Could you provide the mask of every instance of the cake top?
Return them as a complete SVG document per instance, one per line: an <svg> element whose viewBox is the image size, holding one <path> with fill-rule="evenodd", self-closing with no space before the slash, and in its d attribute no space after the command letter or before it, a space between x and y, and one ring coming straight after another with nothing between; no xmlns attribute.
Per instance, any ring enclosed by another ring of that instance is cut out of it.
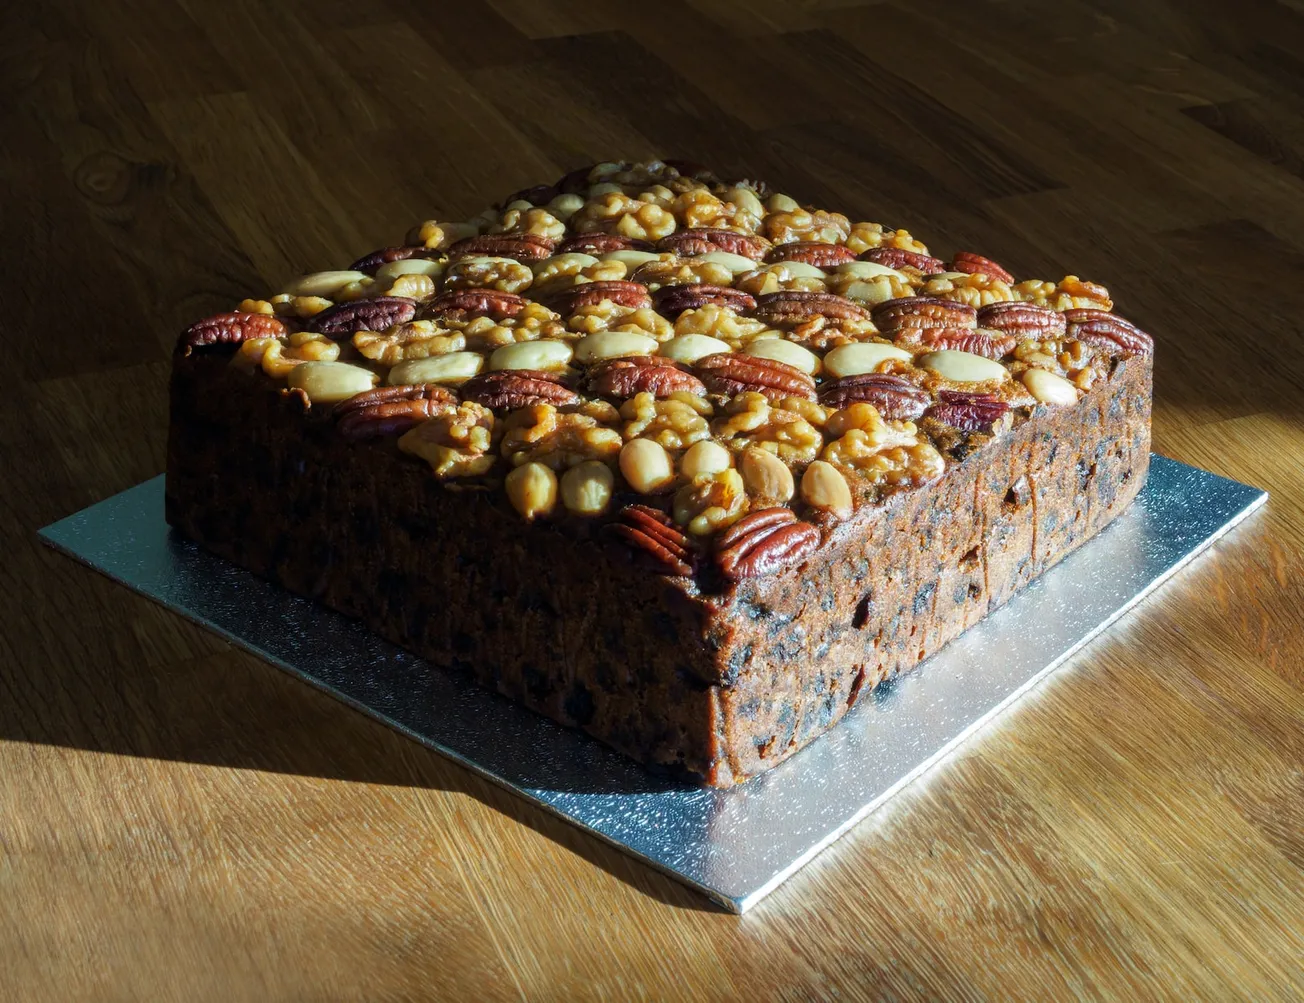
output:
<svg viewBox="0 0 1304 1003"><path fill-rule="evenodd" d="M728 580L764 575L801 562L837 521L927 483L1039 409L1071 406L1123 357L1152 352L1151 338L1117 315L1105 287L1077 278L1021 280L978 253L960 252L943 261L907 231L807 206L754 180L724 181L706 168L678 161L599 164L516 193L467 222L426 221L410 230L403 244L373 251L344 269L306 274L277 293L191 325L180 337L178 353L225 351L252 379L268 381L304 410L331 410L339 437L361 449L385 439L429 465L435 479L500 487L523 519L602 519L610 535L654 572L689 576L703 557Z"/></svg>

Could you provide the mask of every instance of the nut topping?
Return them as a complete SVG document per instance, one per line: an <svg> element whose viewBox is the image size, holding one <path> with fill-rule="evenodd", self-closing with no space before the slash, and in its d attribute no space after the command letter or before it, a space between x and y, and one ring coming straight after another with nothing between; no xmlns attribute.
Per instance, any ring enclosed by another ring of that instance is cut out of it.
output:
<svg viewBox="0 0 1304 1003"><path fill-rule="evenodd" d="M812 241L797 241L774 246L765 257L766 262L795 261L811 265L821 269L830 269L842 264L856 260L855 252L843 245Z"/></svg>
<svg viewBox="0 0 1304 1003"><path fill-rule="evenodd" d="M756 301L750 294L738 289L702 283L663 286L653 297L654 307L659 314L673 320L687 310L698 310L708 305L730 308L739 314L755 309Z"/></svg>
<svg viewBox="0 0 1304 1003"><path fill-rule="evenodd" d="M672 252L681 256L692 256L717 251L724 251L758 261L762 259L771 245L769 241L759 236L726 229L709 227L700 227L677 231L663 238L657 244L657 250Z"/></svg>
<svg viewBox="0 0 1304 1003"><path fill-rule="evenodd" d="M345 439L352 441L397 435L426 420L455 409L457 404L457 397L444 387L434 384L383 387L361 393L336 405L334 412L338 422L337 427Z"/></svg>
<svg viewBox="0 0 1304 1003"><path fill-rule="evenodd" d="M1090 309L1070 309L1064 315L1068 325L1067 336L1092 346L1129 355L1153 355L1153 338L1126 319L1105 311Z"/></svg>
<svg viewBox="0 0 1304 1003"><path fill-rule="evenodd" d="M548 305L562 316L569 316L584 307L597 305L605 300L619 306L635 309L645 308L652 304L652 299L646 288L638 283L620 280L588 282L571 287L549 298Z"/></svg>
<svg viewBox="0 0 1304 1003"><path fill-rule="evenodd" d="M694 556L688 537L662 512L647 505L635 504L626 506L618 516L618 521L606 527L606 532L632 550L636 559L651 571L665 575L692 575Z"/></svg>
<svg viewBox="0 0 1304 1003"><path fill-rule="evenodd" d="M579 395L562 384L557 374L538 370L508 369L483 373L473 377L460 387L460 396L465 401L471 401L493 409L513 410L537 404L549 404L558 407L579 403Z"/></svg>
<svg viewBox="0 0 1304 1003"><path fill-rule="evenodd" d="M350 334L362 331L382 331L414 319L417 304L413 300L401 297L379 297L375 299L342 303L324 310L314 316L308 324L309 330L328 335Z"/></svg>
<svg viewBox="0 0 1304 1003"><path fill-rule="evenodd" d="M404 245L378 249L352 263L348 269L372 275L382 266L392 262L414 258L436 258L440 256L440 252L428 249L420 245Z"/></svg>
<svg viewBox="0 0 1304 1003"><path fill-rule="evenodd" d="M965 431L990 431L993 425L1009 411L1009 404L986 393L971 393L944 389L939 392L939 402L930 407L925 413L925 417L932 418L946 425Z"/></svg>
<svg viewBox="0 0 1304 1003"><path fill-rule="evenodd" d="M880 246L866 250L858 260L873 262L897 270L911 268L926 276L944 273L947 269L946 264L940 259L921 253L894 247Z"/></svg>
<svg viewBox="0 0 1304 1003"><path fill-rule="evenodd" d="M999 360L1012 351L1017 343L1016 338L1010 335L997 333L993 338L993 332L968 328L927 328L920 330L907 329L901 334L917 334L917 343L931 351L950 350L961 351L994 360ZM916 338L901 339L914 343Z"/></svg>
<svg viewBox="0 0 1304 1003"><path fill-rule="evenodd" d="M951 264L951 270L968 274L986 274L989 278L1008 283L1014 283L1014 277L1010 272L995 262L985 257L969 252L958 252L954 257Z"/></svg>
<svg viewBox="0 0 1304 1003"><path fill-rule="evenodd" d="M799 521L790 508L776 507L750 513L721 533L716 540L716 562L724 577L732 581L771 575L800 563L818 547L820 534L815 525Z"/></svg>
<svg viewBox="0 0 1304 1003"><path fill-rule="evenodd" d="M581 253L597 256L623 250L653 251L654 245L647 241L630 238L617 234L609 234L598 232L575 235L557 246L555 253L559 255L569 253Z"/></svg>
<svg viewBox="0 0 1304 1003"><path fill-rule="evenodd" d="M670 360L654 356L640 356L605 360L591 367L588 374L588 388L594 395L626 399L640 393L650 393L659 398L666 398L677 391L703 395L707 392L701 380Z"/></svg>
<svg viewBox="0 0 1304 1003"><path fill-rule="evenodd" d="M530 303L525 298L514 293L490 289L468 288L449 291L434 298L424 308L423 315L427 317L443 317L455 320L463 320L481 316L503 319L515 316Z"/></svg>
<svg viewBox="0 0 1304 1003"><path fill-rule="evenodd" d="M709 392L731 397L749 391L758 392L775 404L787 396L815 400L815 378L795 367L772 359L759 358L739 353L720 353L699 359L694 368Z"/></svg>
<svg viewBox="0 0 1304 1003"><path fill-rule="evenodd" d="M877 327L884 332L894 332L902 328L924 328L933 327L954 328L959 327L974 328L977 322L975 308L964 303L927 296L914 296L886 301L873 308L873 320Z"/></svg>
<svg viewBox="0 0 1304 1003"><path fill-rule="evenodd" d="M759 298L753 316L770 325L799 324L819 316L840 320L870 320L871 312L863 306L847 298L830 293L795 290L785 290L764 295Z"/></svg>
<svg viewBox="0 0 1304 1003"><path fill-rule="evenodd" d="M448 250L450 261L454 262L464 257L477 256L510 258L519 262L526 263L547 258L553 254L554 242L548 238L532 234L488 234L466 238L455 243Z"/></svg>
<svg viewBox="0 0 1304 1003"><path fill-rule="evenodd" d="M827 407L841 409L858 402L871 403L886 420L912 420L922 415L932 400L927 393L900 376L870 372L846 377L826 383L820 387L819 400Z"/></svg>
<svg viewBox="0 0 1304 1003"><path fill-rule="evenodd" d="M536 185L515 192L505 198L502 203L504 207L514 202L521 201L527 202L534 206L541 206L545 205L561 193L556 185Z"/></svg>
<svg viewBox="0 0 1304 1003"><path fill-rule="evenodd" d="M248 340L259 338L276 338L284 336L288 333L284 324L278 319L268 314L245 312L230 312L215 315L195 323L182 332L178 340L177 349L182 356L189 356L194 348L215 345L236 345Z"/></svg>
<svg viewBox="0 0 1304 1003"><path fill-rule="evenodd" d="M1013 301L993 303L980 308L977 314L977 322L980 327L997 330L1021 340L1057 340L1063 338L1066 330L1065 315L1051 308L1028 303Z"/></svg>

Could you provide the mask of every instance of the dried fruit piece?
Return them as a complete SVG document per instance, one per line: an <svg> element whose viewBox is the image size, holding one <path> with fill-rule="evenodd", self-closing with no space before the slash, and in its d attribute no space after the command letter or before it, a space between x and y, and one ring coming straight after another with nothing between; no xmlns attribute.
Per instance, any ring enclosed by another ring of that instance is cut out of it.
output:
<svg viewBox="0 0 1304 1003"><path fill-rule="evenodd" d="M579 395L561 383L559 375L541 370L517 369L505 369L475 375L460 387L459 394L464 401L471 401L493 409L512 410L538 404L550 404L557 407L579 403Z"/></svg>
<svg viewBox="0 0 1304 1003"><path fill-rule="evenodd" d="M861 254L859 260L873 262L897 270L911 268L926 276L943 273L947 270L946 264L940 259L921 253L895 247L879 246L870 249Z"/></svg>
<svg viewBox="0 0 1304 1003"><path fill-rule="evenodd" d="M771 575L800 563L819 546L819 531L814 525L798 520L790 508L774 507L750 513L721 533L716 542L716 563L725 578L732 581Z"/></svg>
<svg viewBox="0 0 1304 1003"><path fill-rule="evenodd" d="M716 251L723 251L758 261L762 259L771 245L769 241L756 235L726 229L710 227L698 227L678 231L662 238L657 245L658 250L672 252L681 256L693 256Z"/></svg>
<svg viewBox="0 0 1304 1003"><path fill-rule="evenodd" d="M976 309L964 303L928 296L911 296L887 301L876 306L872 311L874 323L884 332L894 332L902 328L912 327L916 328L937 327L954 328L961 327L972 328L976 326Z"/></svg>
<svg viewBox="0 0 1304 1003"><path fill-rule="evenodd" d="M953 258L951 265L951 270L968 274L986 274L989 278L1008 283L1014 283L1014 277L1010 272L995 262L983 256L970 252L957 252Z"/></svg>
<svg viewBox="0 0 1304 1003"><path fill-rule="evenodd" d="M765 257L766 262L795 261L811 265L821 269L830 269L842 264L856 260L855 252L843 245L812 241L797 241L774 246Z"/></svg>
<svg viewBox="0 0 1304 1003"><path fill-rule="evenodd" d="M1090 309L1072 309L1064 312L1067 325L1067 337L1108 351L1134 355L1152 355L1154 346L1151 336L1123 318L1106 311Z"/></svg>
<svg viewBox="0 0 1304 1003"><path fill-rule="evenodd" d="M626 506L619 514L618 521L606 527L606 532L632 550L638 562L658 574L686 576L693 573L694 555L688 537L662 512L647 505L636 504Z"/></svg>
<svg viewBox="0 0 1304 1003"><path fill-rule="evenodd" d="M350 270L372 275L383 265L396 261L414 258L432 259L440 257L440 252L426 248L420 245L404 245L378 249L360 258L349 266Z"/></svg>
<svg viewBox="0 0 1304 1003"><path fill-rule="evenodd" d="M977 322L980 327L997 330L1021 340L1058 340L1064 336L1066 329L1065 315L1051 308L1023 302L1012 301L994 303L981 307L977 313Z"/></svg>
<svg viewBox="0 0 1304 1003"><path fill-rule="evenodd" d="M646 288L640 284L627 281L614 280L583 283L569 288L548 299L548 305L562 316L568 316L583 307L596 305L606 300L618 306L640 309L651 305L652 299Z"/></svg>
<svg viewBox="0 0 1304 1003"><path fill-rule="evenodd" d="M349 441L397 435L421 422L457 408L457 398L450 390L435 384L382 387L361 393L338 404L334 410L338 431Z"/></svg>
<svg viewBox="0 0 1304 1003"><path fill-rule="evenodd" d="M541 260L554 254L554 242L549 238L532 234L485 234L458 240L447 250L451 263L465 257L477 256L509 258L524 263Z"/></svg>
<svg viewBox="0 0 1304 1003"><path fill-rule="evenodd" d="M929 394L902 377L890 374L866 373L846 377L821 385L819 392L820 403L832 408L841 409L858 402L873 404L883 418L893 420L912 420L922 415L932 401Z"/></svg>
<svg viewBox="0 0 1304 1003"><path fill-rule="evenodd" d="M183 356L189 356L195 348L216 345L236 345L248 340L259 338L277 338L285 336L288 332L282 321L268 314L248 312L229 312L208 317L193 324L182 332L178 339L177 352Z"/></svg>
<svg viewBox="0 0 1304 1003"><path fill-rule="evenodd" d="M575 235L556 247L556 255L571 253L581 253L597 256L622 250L653 251L654 245L647 241L630 238L617 234L609 234L597 232Z"/></svg>
<svg viewBox="0 0 1304 1003"><path fill-rule="evenodd" d="M1017 341L1013 336L970 328L941 328L907 329L905 333L917 336L900 339L918 344L932 351L949 350L961 351L995 360L1001 359L1015 348Z"/></svg>
<svg viewBox="0 0 1304 1003"><path fill-rule="evenodd" d="M488 316L499 320L514 316L523 311L530 301L514 293L488 289L460 289L443 293L429 302L423 311L425 317L443 317L452 320L465 320L481 316Z"/></svg>
<svg viewBox="0 0 1304 1003"><path fill-rule="evenodd" d="M709 304L730 308L739 314L756 308L756 300L744 291L727 287L702 283L664 286L653 295L654 307L658 313L673 320L686 310L696 310Z"/></svg>
<svg viewBox="0 0 1304 1003"><path fill-rule="evenodd" d="M928 408L924 416L964 431L990 431L993 425L1009 411L1009 404L986 393L972 393L944 389L939 392L939 402Z"/></svg>
<svg viewBox="0 0 1304 1003"><path fill-rule="evenodd" d="M309 330L328 335L349 334L362 331L384 331L391 327L411 321L415 317L417 305L415 301L404 297L380 297L373 299L339 304L322 311L314 316L308 324Z"/></svg>
<svg viewBox="0 0 1304 1003"><path fill-rule="evenodd" d="M731 396L750 391L760 393L772 402L778 402L787 396L815 400L815 378L801 370L776 360L755 357L739 353L720 353L699 359L694 368L709 392Z"/></svg>
<svg viewBox="0 0 1304 1003"><path fill-rule="evenodd" d="M676 392L685 392L701 395L707 393L704 384L695 376L670 360L653 356L641 356L609 359L594 365L588 372L588 385L591 392L597 395L625 399L640 393L650 393L659 398L665 398Z"/></svg>
<svg viewBox="0 0 1304 1003"><path fill-rule="evenodd" d="M832 293L796 290L784 290L759 297L753 316L767 324L774 325L803 323L819 316L839 320L870 320L871 312L863 306L849 299Z"/></svg>

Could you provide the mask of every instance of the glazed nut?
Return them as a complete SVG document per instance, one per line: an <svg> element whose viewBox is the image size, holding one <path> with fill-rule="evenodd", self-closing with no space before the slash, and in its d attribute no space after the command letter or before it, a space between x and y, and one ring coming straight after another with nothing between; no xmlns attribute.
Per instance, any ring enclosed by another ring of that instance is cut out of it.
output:
<svg viewBox="0 0 1304 1003"><path fill-rule="evenodd" d="M571 346L564 342L553 340L539 340L515 343L498 348L489 356L488 365L489 370L522 369L547 371L562 369L571 360L573 353Z"/></svg>
<svg viewBox="0 0 1304 1003"><path fill-rule="evenodd" d="M771 212L791 212L800 210L800 205L788 195L777 193L767 199L765 206Z"/></svg>
<svg viewBox="0 0 1304 1003"><path fill-rule="evenodd" d="M443 265L442 261L423 258L409 258L386 263L376 270L375 275L378 282L391 282L403 275L424 275L436 279L442 274Z"/></svg>
<svg viewBox="0 0 1304 1003"><path fill-rule="evenodd" d="M1072 383L1058 375L1039 368L1032 368L1025 371L1021 377L1022 382L1037 400L1042 403L1060 405L1068 405L1076 403L1078 396L1078 391Z"/></svg>
<svg viewBox="0 0 1304 1003"><path fill-rule="evenodd" d="M454 352L443 355L430 357L399 363L389 371L387 382L391 385L401 385L430 383L451 384L460 383L478 374L484 365L484 356L473 352Z"/></svg>
<svg viewBox="0 0 1304 1003"><path fill-rule="evenodd" d="M746 352L753 357L765 358L784 363L812 375L818 374L822 365L818 356L802 346L781 338L757 338L750 342Z"/></svg>
<svg viewBox="0 0 1304 1003"><path fill-rule="evenodd" d="M706 335L690 334L675 337L659 345L658 354L663 357L678 362L691 365L700 359L713 354L727 353L733 350L728 343Z"/></svg>
<svg viewBox="0 0 1304 1003"><path fill-rule="evenodd" d="M756 268L756 262L748 257L721 250L717 250L698 255L693 258L694 263L707 263L722 266L735 276Z"/></svg>
<svg viewBox="0 0 1304 1003"><path fill-rule="evenodd" d="M999 363L976 354L954 350L943 350L922 355L918 361L918 365L935 373L945 379L955 382L966 382L970 383L992 381L1004 382L1009 379L1008 370Z"/></svg>
<svg viewBox="0 0 1304 1003"><path fill-rule="evenodd" d="M568 469L559 480L562 501L567 510L575 514L590 516L600 514L607 508L613 493L613 475L607 464L594 460L588 460Z"/></svg>
<svg viewBox="0 0 1304 1003"><path fill-rule="evenodd" d="M632 274L634 270L647 263L660 260L663 256L655 252L632 249L621 249L604 253L599 257L598 261L605 261L618 262L625 265L628 274Z"/></svg>
<svg viewBox="0 0 1304 1003"><path fill-rule="evenodd" d="M909 352L894 345L877 342L861 342L837 347L828 352L823 361L824 368L830 376L838 378L874 372L886 361L891 360L910 362L912 357Z"/></svg>
<svg viewBox="0 0 1304 1003"><path fill-rule="evenodd" d="M304 391L312 403L334 403L371 389L375 386L378 377L370 370L346 363L324 361L320 362L304 362L294 367L287 379L288 388Z"/></svg>
<svg viewBox="0 0 1304 1003"><path fill-rule="evenodd" d="M430 275L409 273L397 276L385 291L385 295L421 301L429 299L435 295L436 290L435 281Z"/></svg>
<svg viewBox="0 0 1304 1003"><path fill-rule="evenodd" d="M533 521L536 517L549 515L555 509L558 493L558 479L552 469L540 462L528 462L510 471L505 478L505 489L512 506L528 521Z"/></svg>
<svg viewBox="0 0 1304 1003"><path fill-rule="evenodd" d="M850 490L842 473L830 463L822 460L816 460L809 465L802 477L801 486L802 499L813 508L826 512L839 518L845 518L851 514L853 506Z"/></svg>
<svg viewBox="0 0 1304 1003"><path fill-rule="evenodd" d="M583 364L589 364L600 360L653 354L657 349L656 339L628 331L604 331L584 337L575 345L574 356L577 361Z"/></svg>
<svg viewBox="0 0 1304 1003"><path fill-rule="evenodd" d="M633 439L622 447L619 457L619 467L627 483L636 491L642 494L653 494L668 487L674 479L673 461L664 447L651 439Z"/></svg>
<svg viewBox="0 0 1304 1003"><path fill-rule="evenodd" d="M751 447L743 451L740 460L741 473L748 494L760 505L780 505L790 500L795 492L795 482L790 468L772 452L756 447Z"/></svg>
<svg viewBox="0 0 1304 1003"><path fill-rule="evenodd" d="M305 275L288 284L282 291L292 296L321 296L330 299L335 299L338 292L351 284L361 282L370 278L365 272L350 270L335 270L312 273Z"/></svg>
<svg viewBox="0 0 1304 1003"><path fill-rule="evenodd" d="M683 455L680 465L681 474L689 479L705 474L714 474L732 467L732 456L728 450L713 440L705 439L693 444Z"/></svg>

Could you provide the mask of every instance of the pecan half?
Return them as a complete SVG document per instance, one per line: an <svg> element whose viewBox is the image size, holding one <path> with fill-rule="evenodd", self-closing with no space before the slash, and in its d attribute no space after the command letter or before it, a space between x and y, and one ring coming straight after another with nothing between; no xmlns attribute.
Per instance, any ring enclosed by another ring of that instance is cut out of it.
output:
<svg viewBox="0 0 1304 1003"><path fill-rule="evenodd" d="M573 253L583 253L595 256L599 256L616 251L625 250L653 251L654 245L647 241L625 237L617 234L609 234L597 232L574 235L566 240L556 248L556 254Z"/></svg>
<svg viewBox="0 0 1304 1003"><path fill-rule="evenodd" d="M796 241L775 246L767 254L765 260L772 263L787 260L802 262L823 269L830 269L842 264L856 260L855 252L842 245L813 241Z"/></svg>
<svg viewBox="0 0 1304 1003"><path fill-rule="evenodd" d="M618 280L581 283L561 291L547 300L548 306L564 317L583 307L596 305L607 299L616 305L637 309L648 307L653 301L645 286L634 282Z"/></svg>
<svg viewBox="0 0 1304 1003"><path fill-rule="evenodd" d="M964 431L990 431L994 424L1010 410L1009 403L997 399L991 394L944 390L938 391L939 402L928 408L924 416L932 418L942 423Z"/></svg>
<svg viewBox="0 0 1304 1003"><path fill-rule="evenodd" d="M700 380L671 360L649 355L603 360L588 370L588 386L591 392L598 395L625 399L643 392L651 393L658 398L665 398L676 392L685 392L705 396L706 388Z"/></svg>
<svg viewBox="0 0 1304 1003"><path fill-rule="evenodd" d="M443 293L427 303L423 311L424 317L453 317L464 319L480 316L488 316L498 319L512 317L521 312L529 302L525 298L513 293L488 289L460 289Z"/></svg>
<svg viewBox="0 0 1304 1003"><path fill-rule="evenodd" d="M775 360L750 356L739 353L719 353L704 357L696 362L694 368L709 392L729 396L749 391L759 392L774 403L790 396L814 400L816 396L814 377L795 367Z"/></svg>
<svg viewBox="0 0 1304 1003"><path fill-rule="evenodd" d="M420 384L384 387L361 393L338 404L334 409L339 433L350 442L400 434L415 425L445 413L457 405L456 395L446 388L435 384Z"/></svg>
<svg viewBox="0 0 1304 1003"><path fill-rule="evenodd" d="M832 319L869 320L872 314L866 307L847 298L832 293L796 290L784 290L763 295L757 299L757 306L753 314L755 318L772 325L804 323L820 315Z"/></svg>
<svg viewBox="0 0 1304 1003"><path fill-rule="evenodd" d="M873 307L873 321L881 331L890 332L909 327L919 328L934 327L955 328L959 327L972 328L976 326L976 309L968 304L930 296L914 296L888 300Z"/></svg>
<svg viewBox="0 0 1304 1003"><path fill-rule="evenodd" d="M957 350L996 360L1001 359L1015 348L1018 340L1012 336L998 332L972 328L938 328L907 329L898 333L909 336L896 339L918 344L932 351Z"/></svg>
<svg viewBox="0 0 1304 1003"><path fill-rule="evenodd" d="M579 403L579 395L561 383L558 374L534 370L503 370L483 373L468 380L459 388L460 399L480 404L491 409L512 410L537 404L550 404L557 407Z"/></svg>
<svg viewBox="0 0 1304 1003"><path fill-rule="evenodd" d="M514 192L503 199L501 205L505 206L516 201L525 201L534 206L545 205L561 193L555 185L537 185Z"/></svg>
<svg viewBox="0 0 1304 1003"><path fill-rule="evenodd" d="M819 388L819 401L826 406L841 409L858 402L870 403L878 410L883 418L893 420L912 420L921 416L932 401L929 394L902 377L890 374L867 373L844 377L824 384Z"/></svg>
<svg viewBox="0 0 1304 1003"><path fill-rule="evenodd" d="M980 307L977 313L977 322L980 327L997 330L1021 340L1057 340L1063 338L1066 330L1066 320L1063 314L1051 308L1029 303L1015 302L999 302Z"/></svg>
<svg viewBox="0 0 1304 1003"><path fill-rule="evenodd" d="M1090 309L1069 309L1063 314L1067 323L1067 336L1091 346L1101 348L1111 352L1122 352L1129 355L1152 355L1154 346L1152 337L1127 320L1106 311Z"/></svg>
<svg viewBox="0 0 1304 1003"><path fill-rule="evenodd" d="M553 186L561 193L570 194L583 194L590 184L589 179L590 174L597 165L593 163L571 171L561 177Z"/></svg>
<svg viewBox="0 0 1304 1003"><path fill-rule="evenodd" d="M236 311L214 315L196 322L184 330L179 337L176 351L183 356L189 356L195 348L220 345L235 346L246 340L267 337L281 337L287 334L286 326L276 317L266 314Z"/></svg>
<svg viewBox="0 0 1304 1003"><path fill-rule="evenodd" d="M373 275L382 265L396 261L414 258L437 258L441 252L418 245L406 245L382 248L365 255L349 265L349 269Z"/></svg>
<svg viewBox="0 0 1304 1003"><path fill-rule="evenodd" d="M983 256L970 252L957 252L954 256L951 263L951 270L971 274L985 274L991 279L1007 283L1014 283L1014 276L1007 270L997 263Z"/></svg>
<svg viewBox="0 0 1304 1003"><path fill-rule="evenodd" d="M691 309L698 309L709 304L730 308L739 314L755 309L757 300L744 291L727 287L699 283L661 287L653 296L654 307L658 313L672 320L677 319L682 312Z"/></svg>
<svg viewBox="0 0 1304 1003"><path fill-rule="evenodd" d="M859 260L872 262L894 269L912 268L925 276L939 274L947 270L946 264L940 259L924 254L899 248L879 246L868 250L862 253Z"/></svg>
<svg viewBox="0 0 1304 1003"><path fill-rule="evenodd" d="M402 297L379 297L374 299L337 304L324 310L312 317L308 325L310 331L330 335L338 335L366 331L383 331L389 328L412 320L416 313L416 302Z"/></svg>
<svg viewBox="0 0 1304 1003"><path fill-rule="evenodd" d="M694 554L687 536L673 524L665 513L644 504L627 505L619 514L618 520L604 528L606 532L632 550L637 560L653 572L666 575L689 575L693 573Z"/></svg>
<svg viewBox="0 0 1304 1003"><path fill-rule="evenodd" d="M709 184L719 182L719 178L713 170L706 166L694 161L679 159L670 159L662 161L667 167L673 168L682 176L689 177Z"/></svg>
<svg viewBox="0 0 1304 1003"><path fill-rule="evenodd" d="M795 513L787 507L774 507L750 513L720 534L716 541L716 563L725 578L734 581L773 574L800 563L818 547L820 534L813 524L797 520Z"/></svg>
<svg viewBox="0 0 1304 1003"><path fill-rule="evenodd" d="M672 252L682 256L692 256L717 251L724 251L758 261L762 259L771 243L763 237L721 228L700 227L676 231L662 238L657 245L658 250Z"/></svg>
<svg viewBox="0 0 1304 1003"><path fill-rule="evenodd" d="M484 256L510 258L520 262L532 262L552 256L555 244L550 238L531 234L488 234L465 238L452 244L448 251L450 262L469 256Z"/></svg>

